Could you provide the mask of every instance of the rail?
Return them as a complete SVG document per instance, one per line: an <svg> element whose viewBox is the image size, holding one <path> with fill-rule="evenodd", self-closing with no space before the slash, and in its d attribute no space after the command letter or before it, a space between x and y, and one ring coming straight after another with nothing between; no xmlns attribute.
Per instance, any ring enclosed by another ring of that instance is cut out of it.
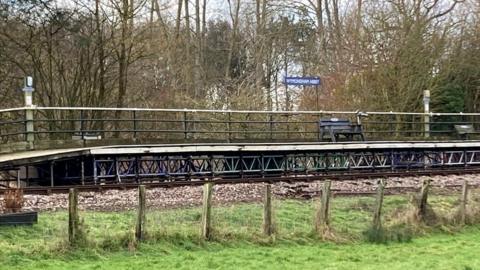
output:
<svg viewBox="0 0 480 270"><path fill-rule="evenodd" d="M480 125L480 113L439 113L393 112L365 112L361 114L357 111L267 111L233 110L175 109L123 108L77 107L42 107L33 106L5 109L0 109L0 143L5 144L19 142L32 142L55 140L84 140L89 136L97 140L97 144L108 143L108 139L126 140L138 143L169 142L201 142L270 141L318 141L319 137L318 120L327 117L345 118L362 123L367 139L383 140L395 138L405 140L415 140L428 138L437 139L457 139L454 125L463 124L472 124L477 130Z"/></svg>
<svg viewBox="0 0 480 270"><path fill-rule="evenodd" d="M121 190L137 188L140 184L152 188L168 188L190 186L199 186L209 182L215 183L216 185L221 184L264 183L278 183L282 182L291 183L300 183L329 180L336 181L346 181L367 180L372 181L376 179L387 179L393 177L397 179L396 182L402 182L404 177L435 176L458 175L476 175L480 173L479 169L454 168L447 170L436 170L389 172L362 172L331 175L313 175L298 177L287 176L272 178L266 178L262 177L258 178L201 179L194 181L162 181L119 183L107 183L100 185L93 184L79 185L47 186L32 186L22 187L24 194L40 194L67 193L72 188L76 188L80 191L90 191ZM339 190L335 192L338 195L364 195L370 193L365 191L343 190ZM402 186L391 186L386 188L392 190L402 190L410 192L419 188L417 187L401 185ZM435 186L441 188L460 188L460 184L452 183L454 184ZM0 188L0 196L7 191L16 188Z"/></svg>

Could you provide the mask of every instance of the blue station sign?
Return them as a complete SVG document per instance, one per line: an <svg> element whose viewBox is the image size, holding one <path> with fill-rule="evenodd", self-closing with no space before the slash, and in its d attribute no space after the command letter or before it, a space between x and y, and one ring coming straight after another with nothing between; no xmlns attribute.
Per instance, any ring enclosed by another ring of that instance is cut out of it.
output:
<svg viewBox="0 0 480 270"><path fill-rule="evenodd" d="M287 85L293 85L316 86L320 85L321 81L319 77L284 77L284 84Z"/></svg>

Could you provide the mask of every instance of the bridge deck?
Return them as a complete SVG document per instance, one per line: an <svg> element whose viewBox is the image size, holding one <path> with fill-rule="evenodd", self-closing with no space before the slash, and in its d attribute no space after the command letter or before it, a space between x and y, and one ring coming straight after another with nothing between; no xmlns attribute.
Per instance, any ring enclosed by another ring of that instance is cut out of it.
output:
<svg viewBox="0 0 480 270"><path fill-rule="evenodd" d="M425 149L448 148L471 148L480 147L480 141L471 141L467 142L463 141L437 142L385 142L364 142L360 143L356 142L344 143L254 143L232 144L198 144L192 145L186 144L164 145L149 145L100 147L90 149L90 154L94 155L117 154L130 155L150 153L196 153L200 152L204 153L213 152L264 152L287 151L331 151L354 150L385 149Z"/></svg>
<svg viewBox="0 0 480 270"><path fill-rule="evenodd" d="M143 155L150 154L195 153L206 153L251 152L268 152L323 151L327 152L344 151L357 151L391 149L409 149L413 150L420 149L454 149L459 150L480 148L480 141L419 141L413 142L391 141L373 141L369 142L317 143L251 143L233 144L229 143L217 144L169 144L147 145L120 145L64 149L29 151L0 155L0 168L9 168L41 162L53 161L68 158L86 156L102 156L106 155L113 156Z"/></svg>
<svg viewBox="0 0 480 270"><path fill-rule="evenodd" d="M73 148L69 149L42 150L33 151L29 151L6 154L0 155L0 168L16 166L45 161L67 158L85 155L89 154L91 149L87 148Z"/></svg>
<svg viewBox="0 0 480 270"><path fill-rule="evenodd" d="M473 169L480 170L480 141L464 141L424 142L379 141L377 142L322 143L253 143L231 144L195 144L123 145L55 150L47 150L24 152L0 156L0 186L40 186L97 185L120 183L129 183L195 181L202 179L239 179L243 181L254 178L265 179L279 179L305 177L326 175L330 176L348 173L363 174L373 172L383 172L442 171L455 169L455 173Z"/></svg>

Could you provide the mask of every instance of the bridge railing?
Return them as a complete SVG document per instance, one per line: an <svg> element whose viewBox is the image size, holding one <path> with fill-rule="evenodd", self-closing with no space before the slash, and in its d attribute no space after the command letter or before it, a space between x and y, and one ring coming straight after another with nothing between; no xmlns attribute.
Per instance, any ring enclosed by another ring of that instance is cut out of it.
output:
<svg viewBox="0 0 480 270"><path fill-rule="evenodd" d="M385 140L400 139L404 140L435 139L453 139L457 137L453 127L458 124L471 124L476 127L480 126L480 113L434 113L386 112L365 112L361 118L359 112L351 111L258 111L223 110L166 109L70 107L24 107L0 110L0 139L2 143L7 143L31 141L72 140L88 137L97 137L98 144L109 139L128 140L145 143L152 142L190 142L281 141L319 141L318 121L323 118L346 118L354 122L361 121L368 140Z"/></svg>

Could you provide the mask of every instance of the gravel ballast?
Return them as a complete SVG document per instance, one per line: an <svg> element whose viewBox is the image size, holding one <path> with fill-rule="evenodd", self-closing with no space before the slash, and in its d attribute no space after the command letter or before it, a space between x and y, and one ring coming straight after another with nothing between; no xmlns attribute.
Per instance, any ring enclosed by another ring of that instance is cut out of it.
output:
<svg viewBox="0 0 480 270"><path fill-rule="evenodd" d="M79 208L83 210L114 211L133 209L137 207L137 190L133 189L126 190L106 190L98 192L79 192ZM186 186L184 187L160 188L153 188L147 189L147 207L156 209L195 206L201 204L202 198L202 186ZM239 184L226 184L214 186L213 200L215 204L226 204L234 202L261 202L265 183L241 183ZM450 176L428 176L399 178L395 177L387 179L387 188L402 187L419 187L424 179L431 179L434 187L443 187L460 184L466 179L471 185L480 185L480 175L452 175ZM302 182L288 183L282 182L273 184L273 192L276 198L310 198L318 195L322 184L321 180L313 182ZM24 204L23 211L53 211L67 209L68 203L68 194L34 195L26 194L24 198ZM377 179L362 179L351 181L332 181L332 189L334 193L357 192L375 192ZM0 211L4 212L3 197L0 196Z"/></svg>

